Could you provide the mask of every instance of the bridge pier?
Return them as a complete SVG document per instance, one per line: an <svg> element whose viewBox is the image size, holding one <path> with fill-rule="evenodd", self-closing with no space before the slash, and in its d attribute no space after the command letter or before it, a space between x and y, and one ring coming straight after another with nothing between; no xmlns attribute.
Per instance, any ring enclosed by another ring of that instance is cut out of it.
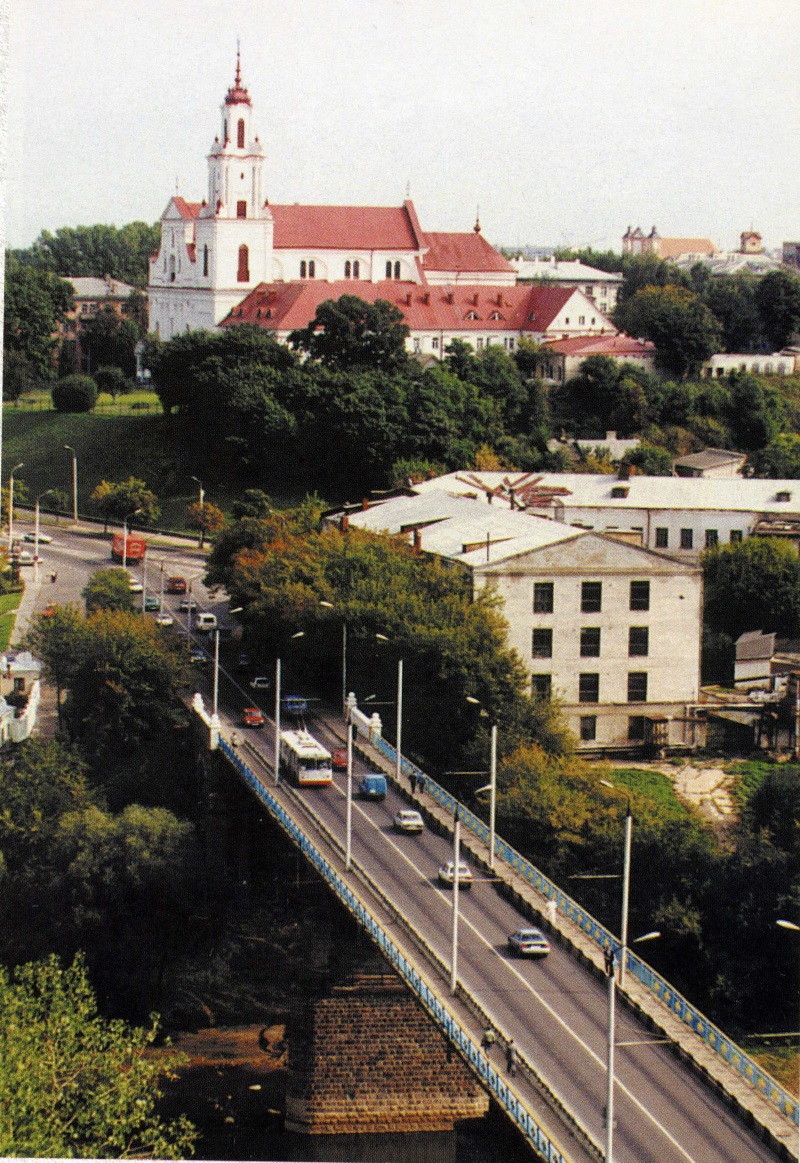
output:
<svg viewBox="0 0 800 1163"><path fill-rule="evenodd" d="M490 1100L468 1068L451 1048L398 978L390 973L361 973L332 988L327 995L310 1001L289 1040L286 1129L313 1134L452 1131L457 1121L484 1116Z"/></svg>

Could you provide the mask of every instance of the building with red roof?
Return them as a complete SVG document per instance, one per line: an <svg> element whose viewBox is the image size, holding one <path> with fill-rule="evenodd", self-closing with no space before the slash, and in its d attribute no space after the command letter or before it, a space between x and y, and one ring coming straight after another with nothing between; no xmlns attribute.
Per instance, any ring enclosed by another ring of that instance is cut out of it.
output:
<svg viewBox="0 0 800 1163"><path fill-rule="evenodd" d="M593 355L602 355L621 363L631 363L648 371L655 370L656 346L649 340L633 338L621 333L599 335L563 336L556 339L545 338L542 355L542 367L545 378L561 384L574 376L583 361Z"/></svg>

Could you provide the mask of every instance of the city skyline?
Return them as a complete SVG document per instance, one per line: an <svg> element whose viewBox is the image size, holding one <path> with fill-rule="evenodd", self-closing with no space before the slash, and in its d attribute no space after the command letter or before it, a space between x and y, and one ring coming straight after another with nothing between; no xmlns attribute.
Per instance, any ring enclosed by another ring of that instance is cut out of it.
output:
<svg viewBox="0 0 800 1163"><path fill-rule="evenodd" d="M219 126L219 105L233 77L238 39L243 73L266 154L265 188L275 203L398 205L409 194L428 230L469 230L478 210L484 235L495 245L588 245L619 250L626 226L656 227L663 236L707 236L724 249L736 248L741 230L757 229L770 249L800 233L800 199L794 162L800 107L791 62L800 29L800 12L783 0L766 0L756 12L741 0L689 0L674 10L664 2L565 0L556 13L540 0L508 0L490 11L474 0L372 2L368 0L282 1L177 0L168 6L88 3L70 11L52 0L17 0L10 12L6 245L27 246L44 228L157 220L175 189L190 201L206 195L205 157Z"/></svg>

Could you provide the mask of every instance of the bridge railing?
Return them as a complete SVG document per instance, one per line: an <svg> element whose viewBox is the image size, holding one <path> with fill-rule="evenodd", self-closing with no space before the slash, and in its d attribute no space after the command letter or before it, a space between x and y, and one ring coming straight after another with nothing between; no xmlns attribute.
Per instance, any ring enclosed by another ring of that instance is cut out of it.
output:
<svg viewBox="0 0 800 1163"><path fill-rule="evenodd" d="M348 884L343 879L257 775L227 741L220 739L219 750L231 763L245 782L258 797L273 817L324 879L347 909L366 930L420 1001L437 1025L472 1067L527 1140L547 1163L572 1163L539 1125L520 1099L438 995L436 991L394 942Z"/></svg>
<svg viewBox="0 0 800 1163"><path fill-rule="evenodd" d="M800 1122L800 1104L797 1097L788 1092L680 993L628 948L626 952L626 969L662 1004L674 1014L782 1114L795 1123ZM621 947L618 939L531 863L500 837L495 836L495 854L549 901L555 901L559 911L577 925L601 950L608 942L618 955ZM488 845L490 838L489 828L483 820L465 807L449 792L405 757L401 757L401 772L409 778L416 777L417 788L428 795L450 815L458 814L459 819L479 840ZM396 750L383 738L372 739L372 745L394 766L396 762Z"/></svg>

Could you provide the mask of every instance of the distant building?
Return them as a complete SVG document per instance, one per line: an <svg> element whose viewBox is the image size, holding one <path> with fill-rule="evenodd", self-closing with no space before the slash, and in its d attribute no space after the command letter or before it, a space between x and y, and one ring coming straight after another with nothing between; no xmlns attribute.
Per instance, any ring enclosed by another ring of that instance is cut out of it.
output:
<svg viewBox="0 0 800 1163"><path fill-rule="evenodd" d="M747 460L746 454L713 448L708 448L698 452L677 458L674 463L675 476L683 477L732 478L741 476Z"/></svg>
<svg viewBox="0 0 800 1163"><path fill-rule="evenodd" d="M560 450L575 451L582 453L594 453L607 452L612 462L616 463L622 460L628 452L632 452L640 446L641 442L639 438L618 438L616 431L607 431L604 437L598 438L568 438L564 436L559 439L549 439L547 444L548 451L555 452Z"/></svg>
<svg viewBox="0 0 800 1163"><path fill-rule="evenodd" d="M603 313L609 314L614 311L623 277L620 273L603 271L577 261L558 259L551 255L531 259L517 258L512 261L519 281L552 283L563 287L567 286L582 290Z"/></svg>
<svg viewBox="0 0 800 1163"><path fill-rule="evenodd" d="M770 354L730 353L719 353L712 356L702 365L701 373L704 378L721 378L735 371L748 372L755 375L774 375L785 376L794 374L797 369L798 352L790 348L784 351Z"/></svg>
<svg viewBox="0 0 800 1163"><path fill-rule="evenodd" d="M710 257L717 253L717 247L709 238L668 238L660 236L654 226L649 234L645 235L639 227L633 229L629 226L622 240L622 254L637 256L652 254L661 259L694 258Z"/></svg>
<svg viewBox="0 0 800 1163"><path fill-rule="evenodd" d="M585 335L569 337L544 338L541 356L541 365L543 377L556 383L562 383L576 375L583 361L592 355L601 355L620 363L630 363L649 372L655 369L656 346L648 340L632 338L622 333L597 336Z"/></svg>
<svg viewBox="0 0 800 1163"><path fill-rule="evenodd" d="M782 249L782 261L784 265L796 269L800 269L800 242L783 242Z"/></svg>
<svg viewBox="0 0 800 1163"><path fill-rule="evenodd" d="M144 294L138 289L122 281L107 277L81 277L65 277L65 281L72 286L74 294L74 306L65 316L64 320L58 325L57 336L59 343L66 339L76 341L75 362L76 370L87 371L97 370L86 367L86 360L81 347L81 334L102 309L111 309L117 317L122 317L126 304L133 293Z"/></svg>

